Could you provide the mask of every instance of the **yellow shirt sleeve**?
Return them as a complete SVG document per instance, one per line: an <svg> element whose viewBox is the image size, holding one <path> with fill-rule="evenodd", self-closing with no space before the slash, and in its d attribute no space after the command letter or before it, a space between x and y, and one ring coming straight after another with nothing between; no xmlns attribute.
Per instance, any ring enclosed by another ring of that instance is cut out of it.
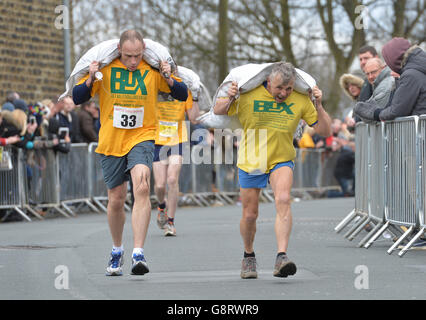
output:
<svg viewBox="0 0 426 320"><path fill-rule="evenodd" d="M309 97L306 96L306 100L307 100L304 106L302 115L302 119L310 126L314 125L318 120L318 116L317 111L315 107Z"/></svg>
<svg viewBox="0 0 426 320"><path fill-rule="evenodd" d="M190 90L188 90L188 97L185 104L185 111L191 109L192 109L193 105L193 100L192 100L193 98Z"/></svg>
<svg viewBox="0 0 426 320"><path fill-rule="evenodd" d="M239 97L238 99L234 100L231 104L230 108L228 110L228 116L233 116L237 114L238 112L238 106L240 99ZM225 97L221 97L223 98L217 98L220 99L228 99Z"/></svg>

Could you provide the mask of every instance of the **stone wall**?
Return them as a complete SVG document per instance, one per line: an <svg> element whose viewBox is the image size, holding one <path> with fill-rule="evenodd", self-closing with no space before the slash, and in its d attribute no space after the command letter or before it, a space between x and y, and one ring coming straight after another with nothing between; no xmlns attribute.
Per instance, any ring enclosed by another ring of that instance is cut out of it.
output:
<svg viewBox="0 0 426 320"><path fill-rule="evenodd" d="M64 54L63 29L55 28L55 20L61 13L55 13L55 8L62 4L62 0L0 0L0 103L4 102L7 91L16 91L28 104L47 98L52 98L64 91Z"/></svg>

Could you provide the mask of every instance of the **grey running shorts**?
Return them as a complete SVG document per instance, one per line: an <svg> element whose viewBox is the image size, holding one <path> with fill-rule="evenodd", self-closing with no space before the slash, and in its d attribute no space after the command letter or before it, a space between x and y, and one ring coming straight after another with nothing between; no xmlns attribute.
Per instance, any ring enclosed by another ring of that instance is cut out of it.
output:
<svg viewBox="0 0 426 320"><path fill-rule="evenodd" d="M104 180L109 190L120 185L124 182L130 180L130 171L136 164L145 164L152 172L152 166L154 151L154 141L148 140L150 141L144 141L134 146L129 153L122 157L100 155L101 157L101 162Z"/></svg>

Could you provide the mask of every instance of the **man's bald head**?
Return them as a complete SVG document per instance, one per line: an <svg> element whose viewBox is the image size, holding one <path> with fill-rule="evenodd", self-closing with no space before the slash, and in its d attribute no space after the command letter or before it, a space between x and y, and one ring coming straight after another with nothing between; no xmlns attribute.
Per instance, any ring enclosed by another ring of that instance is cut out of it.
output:
<svg viewBox="0 0 426 320"><path fill-rule="evenodd" d="M143 45L143 38L141 34L141 33L136 30L130 29L132 30L127 30L122 33L120 37L119 43L120 47L122 47L124 42L127 41L133 41L131 42L140 41Z"/></svg>
<svg viewBox="0 0 426 320"><path fill-rule="evenodd" d="M120 41L118 45L118 49L120 56L120 61L126 66L128 70L132 72L136 70L143 57L143 54L145 47L142 35L138 31L134 30L127 30L121 34Z"/></svg>
<svg viewBox="0 0 426 320"><path fill-rule="evenodd" d="M370 84L373 84L375 80L378 76L385 66L384 62L381 59L377 58L370 58L366 63L364 69L365 73Z"/></svg>
<svg viewBox="0 0 426 320"><path fill-rule="evenodd" d="M380 58L372 58L370 59L369 59L366 63L365 67L370 66L368 67L375 66L376 68L380 68L384 67L385 64L384 63Z"/></svg>

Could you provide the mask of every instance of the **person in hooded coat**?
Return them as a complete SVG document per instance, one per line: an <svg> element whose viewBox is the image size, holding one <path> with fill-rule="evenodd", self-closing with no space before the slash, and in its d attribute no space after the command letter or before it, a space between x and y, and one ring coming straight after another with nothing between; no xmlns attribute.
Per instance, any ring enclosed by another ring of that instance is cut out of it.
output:
<svg viewBox="0 0 426 320"><path fill-rule="evenodd" d="M383 57L386 63L392 71L400 75L399 79L396 80L396 87L390 100L385 108L381 108L377 105L373 103L358 103L359 107L355 112L363 118L376 121L393 120L398 117L426 114L426 53L423 49L416 45L411 45L409 41L403 38L394 38L385 45L382 50Z"/></svg>

